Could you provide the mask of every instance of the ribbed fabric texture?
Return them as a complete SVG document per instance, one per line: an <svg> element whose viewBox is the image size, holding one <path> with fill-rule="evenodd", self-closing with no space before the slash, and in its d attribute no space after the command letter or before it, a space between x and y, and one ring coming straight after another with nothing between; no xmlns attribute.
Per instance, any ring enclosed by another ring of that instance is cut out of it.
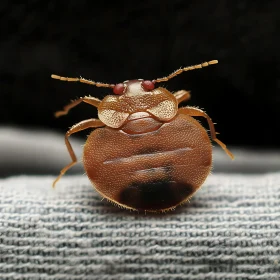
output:
<svg viewBox="0 0 280 280"><path fill-rule="evenodd" d="M143 279L171 280L176 279L280 279L280 174L272 173L264 175L236 175L214 174L209 176L202 189L192 198L191 202L179 207L175 211L163 214L143 214L118 208L103 200L92 188L86 176L64 176L54 191L51 187L53 177L14 177L0 180L0 280L23 279L69 280L80 279L122 279L126 280Z"/></svg>

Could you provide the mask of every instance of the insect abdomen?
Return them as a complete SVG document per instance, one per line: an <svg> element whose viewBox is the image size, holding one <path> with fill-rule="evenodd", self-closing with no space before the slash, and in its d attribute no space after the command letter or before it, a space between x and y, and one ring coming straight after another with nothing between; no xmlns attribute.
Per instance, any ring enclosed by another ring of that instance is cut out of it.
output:
<svg viewBox="0 0 280 280"><path fill-rule="evenodd" d="M188 199L202 184L208 175L211 168L212 156L212 147L206 131L197 121L190 117L183 115L179 115L169 123L165 123L155 130L145 133L139 134L130 134L114 129L107 127L93 131L88 138L84 150L84 165L88 176L97 190L107 198L128 208L150 211L156 211L169 209L174 207Z"/></svg>

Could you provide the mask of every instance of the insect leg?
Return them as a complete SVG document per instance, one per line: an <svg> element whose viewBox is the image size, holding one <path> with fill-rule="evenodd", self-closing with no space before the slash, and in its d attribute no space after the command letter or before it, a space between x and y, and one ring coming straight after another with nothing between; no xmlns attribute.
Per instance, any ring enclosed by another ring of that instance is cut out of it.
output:
<svg viewBox="0 0 280 280"><path fill-rule="evenodd" d="M173 94L176 98L178 102L178 104L184 101L186 101L190 99L191 95L190 96L190 91L182 90L180 90L178 91Z"/></svg>
<svg viewBox="0 0 280 280"><path fill-rule="evenodd" d="M206 118L207 121L210 129L210 132L212 140L214 141L222 147L222 148L232 160L234 157L232 153L227 149L225 144L218 139L216 138L216 134L214 124L209 116L205 112L200 109L192 107L181 107L183 108L179 108L178 113L180 113L192 116L193 117L202 117Z"/></svg>
<svg viewBox="0 0 280 280"><path fill-rule="evenodd" d="M55 117L59 117L63 115L66 115L69 111L71 109L76 106L82 102L84 102L96 107L98 107L98 106L101 102L102 101L97 98L93 97L88 96L90 97L81 97L78 99L73 101L69 104L65 106L64 106L63 110L59 111L58 110L55 114Z"/></svg>
<svg viewBox="0 0 280 280"><path fill-rule="evenodd" d="M65 173L68 170L77 163L77 158L71 145L69 141L68 137L74 133L90 128L95 128L104 126L103 122L102 122L98 119L89 119L80 122L74 125L66 132L65 137L65 143L69 153L72 160L72 162L67 165L60 171L60 175L57 177L53 183L53 187L55 187L55 185L59 180Z"/></svg>

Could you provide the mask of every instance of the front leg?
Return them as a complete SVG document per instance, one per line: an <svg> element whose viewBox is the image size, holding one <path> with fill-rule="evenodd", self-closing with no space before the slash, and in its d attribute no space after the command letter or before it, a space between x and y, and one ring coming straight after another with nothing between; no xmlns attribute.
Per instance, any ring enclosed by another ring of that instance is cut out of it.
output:
<svg viewBox="0 0 280 280"><path fill-rule="evenodd" d="M55 114L55 117L59 117L63 115L66 115L69 111L71 109L76 106L82 102L84 102L96 107L98 107L101 102L102 101L97 98L93 97L88 96L90 97L81 97L78 99L73 101L69 104L65 106L64 106L63 110L59 111L58 110Z"/></svg>
<svg viewBox="0 0 280 280"><path fill-rule="evenodd" d="M176 97L176 98L178 102L178 104L184 101L186 101L190 99L191 95L190 96L190 91L182 90L180 90L172 94Z"/></svg>
<svg viewBox="0 0 280 280"><path fill-rule="evenodd" d="M231 159L234 159L234 155L227 149L225 144L218 139L216 138L216 134L214 125L210 117L203 111L197 108L191 107L183 107L178 109L178 113L179 113L187 115L194 117L202 117L206 118L207 121L210 129L210 132L212 140L219 144L222 148L227 154Z"/></svg>
<svg viewBox="0 0 280 280"><path fill-rule="evenodd" d="M53 183L53 187L55 187L55 185L59 180L67 171L68 170L77 163L77 158L71 145L69 141L68 137L74 133L90 128L96 128L100 127L105 126L99 119L89 119L80 122L74 125L66 132L65 137L65 143L69 153L72 160L72 162L67 165L60 171L60 175L57 177Z"/></svg>

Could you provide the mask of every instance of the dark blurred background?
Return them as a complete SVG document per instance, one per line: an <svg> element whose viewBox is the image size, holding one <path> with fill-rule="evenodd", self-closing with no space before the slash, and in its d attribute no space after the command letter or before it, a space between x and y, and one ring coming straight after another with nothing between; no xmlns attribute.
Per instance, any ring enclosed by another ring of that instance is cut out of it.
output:
<svg viewBox="0 0 280 280"><path fill-rule="evenodd" d="M63 133L72 125L86 118L97 116L95 108L82 103L67 115L55 120L53 113L79 96L90 95L101 98L108 94L110 90L77 83L65 83L50 78L52 73L73 77L80 76L101 82L116 83L135 78L152 79L164 76L178 68L218 58L219 64L199 70L184 73L164 84L171 91L182 89L192 90L192 99L188 104L204 108L217 124L217 131L221 132L220 139L229 145L259 147L265 148L279 147L280 69L280 19L279 14L280 2L275 0L261 1L216 1L186 1L182 0L166 1L119 1L115 2L73 1L25 1L23 5L1 0L0 8L1 17L0 68L1 92L0 115L1 125L14 127L47 129Z"/></svg>

